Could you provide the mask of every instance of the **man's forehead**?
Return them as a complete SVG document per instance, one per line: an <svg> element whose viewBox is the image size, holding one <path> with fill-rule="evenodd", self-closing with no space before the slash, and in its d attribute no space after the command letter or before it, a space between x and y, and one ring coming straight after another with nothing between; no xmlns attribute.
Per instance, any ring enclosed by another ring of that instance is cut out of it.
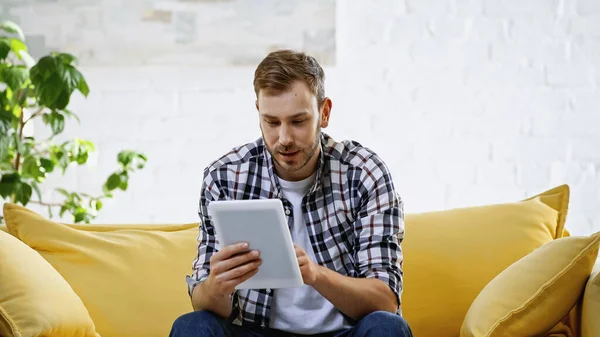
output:
<svg viewBox="0 0 600 337"><path fill-rule="evenodd" d="M292 92L288 92L280 95L259 95L258 100L258 105L259 111L262 115L283 116L294 116L298 114L313 114L315 109L317 108L316 99L314 96L306 96Z"/></svg>

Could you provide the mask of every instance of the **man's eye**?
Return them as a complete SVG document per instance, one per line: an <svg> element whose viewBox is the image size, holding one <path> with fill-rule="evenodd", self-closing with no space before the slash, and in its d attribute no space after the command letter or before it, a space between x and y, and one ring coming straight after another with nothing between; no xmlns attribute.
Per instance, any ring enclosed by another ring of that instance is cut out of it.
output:
<svg viewBox="0 0 600 337"><path fill-rule="evenodd" d="M301 124L305 122L305 120L297 120L292 122L294 123L292 124Z"/></svg>
<svg viewBox="0 0 600 337"><path fill-rule="evenodd" d="M266 121L267 124L272 125L273 125L273 126L278 124L278 122L274 121Z"/></svg>

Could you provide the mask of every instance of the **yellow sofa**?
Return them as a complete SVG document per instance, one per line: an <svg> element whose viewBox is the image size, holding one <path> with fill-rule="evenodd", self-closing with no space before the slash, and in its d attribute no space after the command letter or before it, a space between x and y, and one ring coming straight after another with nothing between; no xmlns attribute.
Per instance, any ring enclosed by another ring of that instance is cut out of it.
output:
<svg viewBox="0 0 600 337"><path fill-rule="evenodd" d="M569 187L562 185L522 201L406 215L406 234L404 244L404 270L403 313L417 337L573 336L600 337L600 265L593 266L597 258L600 233L588 236L572 237L565 228L569 199ZM196 252L197 224L133 225L79 225L59 224L20 206L8 203L4 207L6 226L0 233L0 337L57 336L150 337L168 335L172 322L180 315L192 310L184 278L190 272Z"/></svg>

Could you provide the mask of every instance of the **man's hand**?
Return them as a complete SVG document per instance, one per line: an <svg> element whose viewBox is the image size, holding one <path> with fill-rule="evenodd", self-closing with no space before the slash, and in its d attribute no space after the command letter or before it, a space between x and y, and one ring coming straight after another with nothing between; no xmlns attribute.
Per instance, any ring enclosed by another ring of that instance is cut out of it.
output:
<svg viewBox="0 0 600 337"><path fill-rule="evenodd" d="M208 289L211 296L216 297L227 297L232 295L236 286L245 281L256 274L261 263L258 251L248 251L248 246L246 242L233 245L227 246L210 257L210 272L205 284Z"/></svg>
<svg viewBox="0 0 600 337"><path fill-rule="evenodd" d="M303 279L304 283L314 287L317 281L319 273L319 268L320 266L313 262L307 254L302 248L295 244L294 243L297 258Z"/></svg>

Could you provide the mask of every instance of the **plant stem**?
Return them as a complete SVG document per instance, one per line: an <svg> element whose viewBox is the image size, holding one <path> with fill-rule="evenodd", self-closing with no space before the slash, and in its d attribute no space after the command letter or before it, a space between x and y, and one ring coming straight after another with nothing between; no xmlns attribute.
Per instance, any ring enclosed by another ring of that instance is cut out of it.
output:
<svg viewBox="0 0 600 337"><path fill-rule="evenodd" d="M23 129L25 123L24 118L24 107L21 107L20 121L19 130L19 141L22 141ZM20 164L21 154L18 150L18 146L17 149L17 154L15 162L15 171L19 173Z"/></svg>
<svg viewBox="0 0 600 337"><path fill-rule="evenodd" d="M54 207L60 207L64 205L61 203L50 203L33 200L30 200L29 203L38 204L38 205Z"/></svg>
<svg viewBox="0 0 600 337"><path fill-rule="evenodd" d="M43 110L43 107L40 108L26 120L23 123L23 127L31 120L36 117L40 115Z"/></svg>

